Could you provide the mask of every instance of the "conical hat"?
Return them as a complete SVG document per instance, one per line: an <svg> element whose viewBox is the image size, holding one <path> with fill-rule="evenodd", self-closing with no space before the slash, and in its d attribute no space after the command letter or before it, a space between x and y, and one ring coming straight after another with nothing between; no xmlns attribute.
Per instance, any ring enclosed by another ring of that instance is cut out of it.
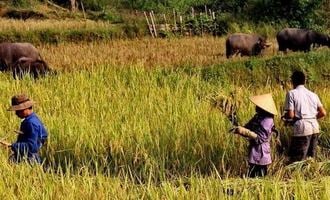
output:
<svg viewBox="0 0 330 200"><path fill-rule="evenodd" d="M277 111L276 106L271 93L267 94L266 94L250 97L250 99L255 105L272 114L276 115L278 114Z"/></svg>

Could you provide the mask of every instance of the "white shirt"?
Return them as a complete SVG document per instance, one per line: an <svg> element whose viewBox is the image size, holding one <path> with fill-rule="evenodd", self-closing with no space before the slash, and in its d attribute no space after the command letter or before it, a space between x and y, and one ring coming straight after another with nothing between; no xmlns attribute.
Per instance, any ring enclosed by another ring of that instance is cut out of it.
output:
<svg viewBox="0 0 330 200"><path fill-rule="evenodd" d="M290 110L294 111L295 116L301 119L296 122L293 127L294 132L293 136L305 136L314 134L320 132L319 125L317 121L316 116L318 112L318 108L323 106L320 101L319 97L314 93L303 86L305 85L298 85L295 89L288 91L285 102L285 110Z"/></svg>

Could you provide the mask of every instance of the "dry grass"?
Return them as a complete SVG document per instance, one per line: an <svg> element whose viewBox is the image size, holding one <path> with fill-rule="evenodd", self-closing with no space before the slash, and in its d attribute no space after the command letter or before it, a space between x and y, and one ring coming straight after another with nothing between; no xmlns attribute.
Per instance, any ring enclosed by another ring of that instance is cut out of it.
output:
<svg viewBox="0 0 330 200"><path fill-rule="evenodd" d="M62 30L79 29L83 29L90 28L88 29L99 28L109 28L113 26L113 25L107 22L97 21L99 22L88 20L78 20L72 19L58 20L54 19L42 20L20 20L10 19L0 18L0 26L3 32L4 31L18 31L16 32L35 30L43 30L47 29L52 30Z"/></svg>
<svg viewBox="0 0 330 200"><path fill-rule="evenodd" d="M117 40L105 42L91 43L70 43L60 44L56 46L50 45L42 45L38 47L46 61L53 67L57 69L64 69L70 71L76 69L86 69L101 65L123 66L132 65L136 65L143 66L147 68L152 68L156 66L169 67L175 67L188 65L193 66L206 66L226 61L228 61L225 56L225 37L197 37L193 38L169 39L147 39L149 38L130 40ZM274 45L265 51L264 54L270 56L276 53L276 45ZM248 59L239 57L231 60Z"/></svg>

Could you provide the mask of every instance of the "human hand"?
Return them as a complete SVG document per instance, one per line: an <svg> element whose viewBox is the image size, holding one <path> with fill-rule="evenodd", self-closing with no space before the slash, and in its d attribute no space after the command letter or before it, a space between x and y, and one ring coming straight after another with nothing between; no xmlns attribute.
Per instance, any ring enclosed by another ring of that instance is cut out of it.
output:
<svg viewBox="0 0 330 200"><path fill-rule="evenodd" d="M237 134L237 130L238 126L233 126L229 131L230 133Z"/></svg>
<svg viewBox="0 0 330 200"><path fill-rule="evenodd" d="M12 144L8 142L4 141L0 141L0 145L1 144L7 147L11 147Z"/></svg>
<svg viewBox="0 0 330 200"><path fill-rule="evenodd" d="M240 134L245 128L241 126L235 126L229 130L231 131L229 132L232 132L234 134Z"/></svg>

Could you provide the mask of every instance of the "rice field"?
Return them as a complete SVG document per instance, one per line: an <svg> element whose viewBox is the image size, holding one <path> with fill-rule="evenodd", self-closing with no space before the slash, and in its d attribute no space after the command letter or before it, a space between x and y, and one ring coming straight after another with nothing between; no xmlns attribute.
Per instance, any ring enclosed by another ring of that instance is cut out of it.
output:
<svg viewBox="0 0 330 200"><path fill-rule="evenodd" d="M221 63L227 61L225 54L225 37L194 37L192 38L180 38L158 39L152 39L148 38L129 40L125 39L102 42L63 43L56 45L43 44L38 46L44 59L55 69L74 71L78 69L94 69L101 65L107 65L119 67L136 66L147 68L163 67L168 68L175 68L185 66L208 66ZM276 55L276 51L277 45L273 38L269 38L273 45L264 51L262 59ZM246 60L247 58L235 57L232 61Z"/></svg>
<svg viewBox="0 0 330 200"><path fill-rule="evenodd" d="M0 149L1 171L0 196L4 199L198 199L329 199L330 189L328 185L330 169L329 160L330 152L325 146L330 146L327 139L319 149L317 158L287 166L285 162L285 155L276 152L274 137L272 144L273 163L270 167L269 176L264 179L246 179L245 174L247 168L246 157L247 141L227 132L232 126L226 117L212 106L212 99L222 95L228 96L234 95L235 102L239 105L238 116L242 125L254 115L254 106L247 100L250 95L272 92L278 109L282 107L285 94L289 88L287 82L292 70L298 68L309 72L309 87L319 94L326 109L330 107L330 98L328 90L330 68L330 50L322 49L308 53L291 53L287 55L279 55L271 49L266 51L264 57L224 59L224 38L205 37L201 38L116 40L104 42L61 43L57 45L36 45L43 57L51 67L59 71L58 75L34 81L27 77L20 81L13 80L10 74L0 73L0 118L0 137L8 137L8 141L15 141L16 136L13 131L18 129L20 121L13 113L6 111L13 94L23 92L29 94L37 103L35 110L45 124L50 134L48 145L40 152L45 159L43 166L11 165L6 161L10 150ZM286 143L291 133L290 128L284 127L278 116L275 122L281 133L281 140ZM328 139L330 126L328 117L321 121L322 131L322 138Z"/></svg>

